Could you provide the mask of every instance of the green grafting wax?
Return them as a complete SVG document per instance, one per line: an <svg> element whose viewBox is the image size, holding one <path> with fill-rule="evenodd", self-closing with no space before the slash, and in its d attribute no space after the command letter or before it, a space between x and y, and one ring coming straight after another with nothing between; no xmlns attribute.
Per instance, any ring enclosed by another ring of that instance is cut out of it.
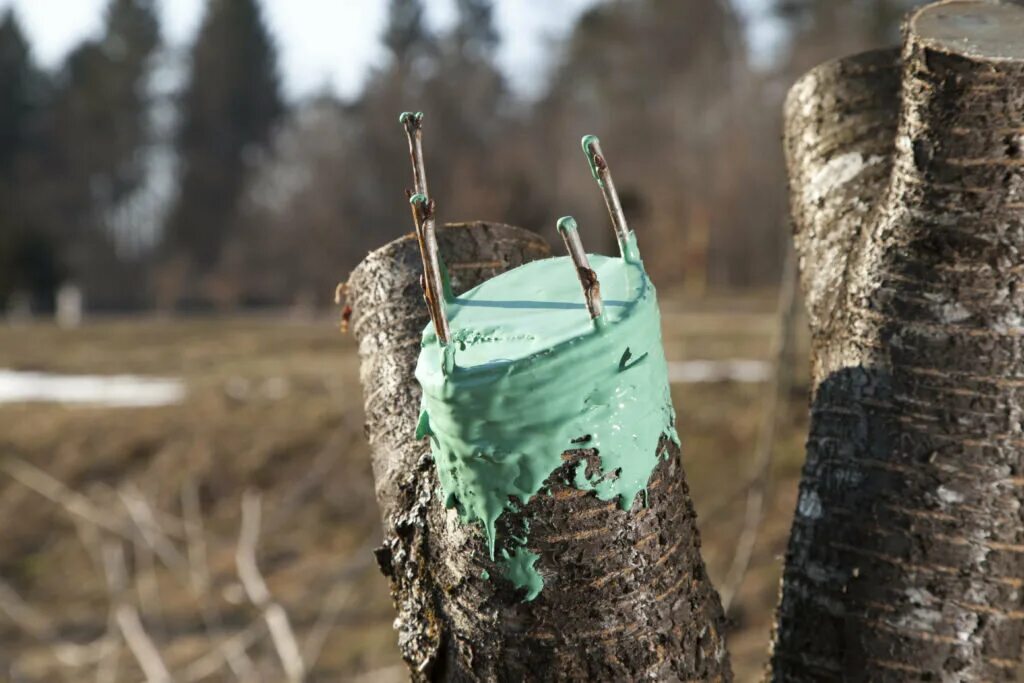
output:
<svg viewBox="0 0 1024 683"><path fill-rule="evenodd" d="M596 135L584 135L581 140L581 146L587 158L591 171L593 177L600 186L604 184L600 177L595 157L591 149L591 144L599 141Z"/></svg>
<svg viewBox="0 0 1024 683"><path fill-rule="evenodd" d="M442 350L431 325L425 329L416 374L423 390L423 408L417 430L418 437L429 436L447 507L457 507L463 523L480 522L493 560L496 540L495 523L502 513L531 500L551 473L561 465L564 450L595 447L600 457L602 471L587 479L584 466L576 472L575 485L607 501L617 498L624 509L630 508L639 492L644 491L659 458L657 447L663 433L677 442L655 291L637 255L635 237L631 234L625 249L627 260L597 255L589 256L600 281L604 308L603 323L597 326L588 314L573 263L566 257L535 261L498 276L448 302L447 310L453 341ZM510 556L503 551L506 577L535 595L542 583L524 549ZM506 544L523 545L505 538Z"/></svg>
<svg viewBox="0 0 1024 683"><path fill-rule="evenodd" d="M524 548L520 548L510 555L504 548L502 552L506 578L519 588L525 588L527 593L524 601L531 601L540 593L544 584L543 579L535 569L534 566L540 556Z"/></svg>

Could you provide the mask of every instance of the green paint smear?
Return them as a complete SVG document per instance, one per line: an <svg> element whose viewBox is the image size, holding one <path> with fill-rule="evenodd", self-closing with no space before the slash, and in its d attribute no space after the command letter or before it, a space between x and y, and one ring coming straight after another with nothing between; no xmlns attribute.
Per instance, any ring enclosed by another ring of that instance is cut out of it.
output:
<svg viewBox="0 0 1024 683"><path fill-rule="evenodd" d="M587 478L585 462L576 469L574 485L629 509L647 484L660 456L657 449L662 434L677 442L655 290L640 261L632 233L623 249L627 258L589 256L600 281L605 312L599 325L589 318L574 267L567 256L535 261L493 278L447 303L453 342L441 349L431 325L425 329L416 374L424 395L416 437L429 436L447 508L456 507L463 523L480 523L485 534L492 560L495 556L497 519L507 510L516 510L540 491L545 480L561 465L564 450L596 448L602 470ZM505 577L534 596L543 584L524 548L527 538L501 538ZM509 556L504 547L520 548ZM586 443L572 442L588 435Z"/></svg>
<svg viewBox="0 0 1024 683"><path fill-rule="evenodd" d="M534 566L540 556L523 548L511 554L503 549L502 553L505 569L505 577L516 586L526 590L525 601L531 601L538 596L544 585L543 579L536 570Z"/></svg>
<svg viewBox="0 0 1024 683"><path fill-rule="evenodd" d="M589 134L582 137L581 144L583 150L587 158L593 178L597 181L599 185L603 186L603 181L601 180L595 157L591 149L591 143L600 141L596 135Z"/></svg>

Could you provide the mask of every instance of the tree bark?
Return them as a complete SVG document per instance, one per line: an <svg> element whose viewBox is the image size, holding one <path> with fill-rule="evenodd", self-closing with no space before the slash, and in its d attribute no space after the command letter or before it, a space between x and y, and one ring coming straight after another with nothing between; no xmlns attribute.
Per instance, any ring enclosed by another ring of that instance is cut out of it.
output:
<svg viewBox="0 0 1024 683"><path fill-rule="evenodd" d="M348 285L352 329L359 343L367 419L367 434L372 447L377 494L384 521L385 541L377 557L391 584L398 615L399 645L416 681L611 680L732 680L723 638L723 616L718 598L705 573L698 536L678 449L670 441L660 444L671 453L657 467L649 485L647 507L637 502L629 512L572 486L575 468L582 458L596 467L597 452L583 448L565 452L564 463L520 514L506 513L498 522L500 536L520 533L529 519L528 549L540 555L536 567L545 578L544 590L531 602L501 576L501 569L490 560L481 529L461 524L454 510L445 510L427 442L414 440L421 391L413 376L421 333L428 319L418 286L421 271L415 241L407 236L372 253L351 275ZM502 270L548 254L547 245L534 234L504 225L447 226L438 236L457 293Z"/></svg>
<svg viewBox="0 0 1024 683"><path fill-rule="evenodd" d="M906 21L903 52L876 52L828 63L810 72L794 86L787 101L785 135L795 233L812 332L813 394L807 456L786 562L771 665L773 680L970 681L1015 680L1024 641L1024 433L1024 260L1024 8L975 0L938 3L913 12Z"/></svg>

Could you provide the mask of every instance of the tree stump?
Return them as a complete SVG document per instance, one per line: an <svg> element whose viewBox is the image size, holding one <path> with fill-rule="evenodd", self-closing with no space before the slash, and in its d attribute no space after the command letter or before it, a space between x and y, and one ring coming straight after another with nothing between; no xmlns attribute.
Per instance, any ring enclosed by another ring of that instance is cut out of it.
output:
<svg viewBox="0 0 1024 683"><path fill-rule="evenodd" d="M796 240L812 330L813 394L807 456L787 557L772 662L773 680L968 681L1013 680L1021 662L1024 610L1024 272L1024 8L984 1L956 1L929 5L906 18L903 51L875 52L828 63L810 72L793 87L786 104L786 142Z"/></svg>
<svg viewBox="0 0 1024 683"><path fill-rule="evenodd" d="M422 271L415 241L407 236L372 253L351 275L348 286L352 330L359 344L362 380L378 498L384 521L385 539L377 559L390 582L398 614L399 645L416 681L616 680L732 680L723 637L723 617L718 597L707 577L699 551L700 542L677 447L666 439L661 444L669 453L652 474L646 508L637 502L630 512L571 486L577 463L595 458L595 451L582 448L563 453L564 463L520 514L504 514L498 524L503 534L517 532L526 517L532 521L527 547L541 556L536 566L545 576L545 588L532 602L495 571L480 528L460 524L456 511L445 509L428 443L413 439L420 407L420 389L413 376L422 330L429 320L418 283ZM437 236L457 293L504 269L548 255L547 245L535 234L507 226L480 224L445 227Z"/></svg>

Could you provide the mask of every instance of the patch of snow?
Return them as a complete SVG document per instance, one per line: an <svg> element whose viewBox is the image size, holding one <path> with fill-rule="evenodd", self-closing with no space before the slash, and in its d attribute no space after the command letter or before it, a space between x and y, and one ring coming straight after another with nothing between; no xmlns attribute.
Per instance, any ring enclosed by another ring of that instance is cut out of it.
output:
<svg viewBox="0 0 1024 683"><path fill-rule="evenodd" d="M732 359L721 361L704 360L676 361L668 363L669 382L677 384L723 382L755 383L767 381L770 377L772 370L772 364L766 361L747 359Z"/></svg>
<svg viewBox="0 0 1024 683"><path fill-rule="evenodd" d="M184 382L178 379L142 377L131 375L62 375L38 372L25 372L0 369L0 404L11 403L54 402L64 404L88 405L110 407L154 407L178 404L183 401L186 393Z"/></svg>

